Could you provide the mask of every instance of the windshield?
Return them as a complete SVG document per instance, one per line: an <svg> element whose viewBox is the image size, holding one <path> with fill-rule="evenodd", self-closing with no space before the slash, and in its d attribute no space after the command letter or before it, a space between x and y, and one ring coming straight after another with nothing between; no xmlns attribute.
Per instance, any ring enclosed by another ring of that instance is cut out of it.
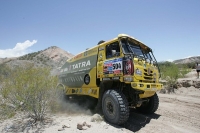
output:
<svg viewBox="0 0 200 133"><path fill-rule="evenodd" d="M152 61L156 62L154 61L156 61L150 49L146 47L146 49L141 47L140 45L136 44L132 41L128 40L123 40L121 41L122 47L124 54L132 54L137 57Z"/></svg>

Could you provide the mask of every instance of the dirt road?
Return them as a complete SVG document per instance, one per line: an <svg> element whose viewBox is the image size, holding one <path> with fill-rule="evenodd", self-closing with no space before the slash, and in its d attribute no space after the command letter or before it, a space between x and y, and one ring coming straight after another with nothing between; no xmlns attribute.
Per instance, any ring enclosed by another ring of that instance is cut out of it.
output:
<svg viewBox="0 0 200 133"><path fill-rule="evenodd" d="M61 114L54 114L51 118L53 122L42 127L37 125L37 129L30 127L23 131L28 131L31 133L39 132L44 133L65 133L67 132L74 133L130 133L134 132L141 133L200 133L200 89L194 88L195 87L184 88L182 87L175 91L175 94L162 94L158 93L159 98L160 100L160 104L158 109L156 113L152 115L148 115L140 114L133 110L130 114L130 117L127 123L122 126L122 127L111 125L105 121L93 122L90 121L93 114L87 111L84 113L79 113L84 111L79 108L75 108L75 110L68 110ZM8 128L13 127L17 127L16 121L19 120L19 116L18 118L14 118L0 123L0 132L5 133L8 131L13 131ZM85 121L91 125L91 127L85 130L77 130L77 122L83 122ZM57 131L64 125L70 125L69 128L66 128L61 131ZM73 111L78 111L78 113L73 113ZM72 107L69 108L72 109Z"/></svg>
<svg viewBox="0 0 200 133"><path fill-rule="evenodd" d="M200 90L193 87L189 87L191 88L179 88L176 92L176 94L158 94L160 100L160 104L159 108L155 114L151 115L144 115L133 112L132 111L131 116L128 122L130 124L125 127L132 131L140 133L171 133L199 133L200 131Z"/></svg>

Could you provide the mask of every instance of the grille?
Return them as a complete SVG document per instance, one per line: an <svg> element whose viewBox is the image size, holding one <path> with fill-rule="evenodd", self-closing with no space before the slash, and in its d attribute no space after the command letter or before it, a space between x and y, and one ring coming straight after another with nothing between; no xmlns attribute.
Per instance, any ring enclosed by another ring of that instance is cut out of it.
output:
<svg viewBox="0 0 200 133"><path fill-rule="evenodd" d="M144 79L147 80L153 80L153 71L152 70L144 69Z"/></svg>

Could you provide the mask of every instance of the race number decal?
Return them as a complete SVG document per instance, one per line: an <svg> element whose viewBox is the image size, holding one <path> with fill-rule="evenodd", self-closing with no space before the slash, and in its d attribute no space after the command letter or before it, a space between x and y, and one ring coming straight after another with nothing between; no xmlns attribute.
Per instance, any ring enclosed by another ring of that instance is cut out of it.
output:
<svg viewBox="0 0 200 133"><path fill-rule="evenodd" d="M117 58L119 59L109 60L104 62L104 74L117 74L122 73L123 66L122 62L122 58Z"/></svg>
<svg viewBox="0 0 200 133"><path fill-rule="evenodd" d="M113 73L117 74L121 73L122 69L122 61L116 61L118 62L113 62Z"/></svg>

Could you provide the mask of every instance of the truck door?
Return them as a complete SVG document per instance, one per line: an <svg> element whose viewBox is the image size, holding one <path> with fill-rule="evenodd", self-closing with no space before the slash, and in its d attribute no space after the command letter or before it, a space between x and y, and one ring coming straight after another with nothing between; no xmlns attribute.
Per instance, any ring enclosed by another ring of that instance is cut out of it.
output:
<svg viewBox="0 0 200 133"><path fill-rule="evenodd" d="M121 49L118 41L115 41L115 42L108 44L101 48L100 49L99 54L99 65L98 63L100 73L100 77L104 79L102 80L110 80L116 78L116 79L123 75L123 62ZM103 49L105 50L100 50ZM102 58L100 58L101 57L102 55Z"/></svg>

